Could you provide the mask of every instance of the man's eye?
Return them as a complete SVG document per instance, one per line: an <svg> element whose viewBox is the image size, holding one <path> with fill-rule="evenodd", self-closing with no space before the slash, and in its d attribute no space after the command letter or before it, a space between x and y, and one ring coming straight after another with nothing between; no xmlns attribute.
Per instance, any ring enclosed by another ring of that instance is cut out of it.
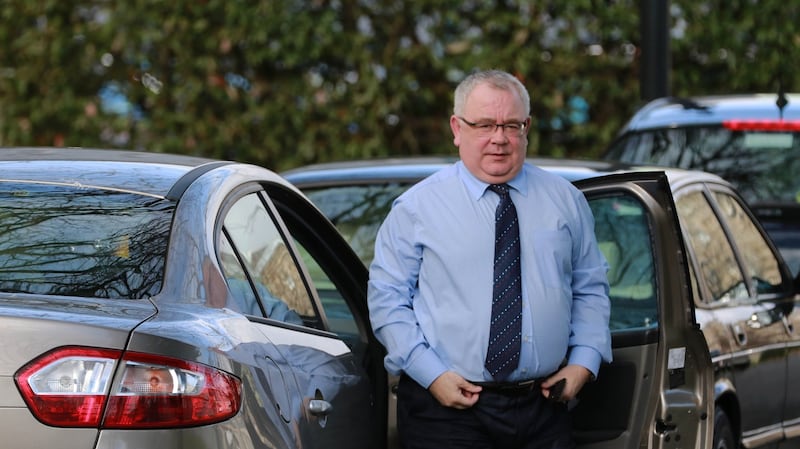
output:
<svg viewBox="0 0 800 449"><path fill-rule="evenodd" d="M516 131L521 129L521 124L517 123L507 123L509 124L505 124L505 128Z"/></svg>
<svg viewBox="0 0 800 449"><path fill-rule="evenodd" d="M490 124L480 123L476 125L476 128L480 130L487 130L492 129L496 126L494 124Z"/></svg>

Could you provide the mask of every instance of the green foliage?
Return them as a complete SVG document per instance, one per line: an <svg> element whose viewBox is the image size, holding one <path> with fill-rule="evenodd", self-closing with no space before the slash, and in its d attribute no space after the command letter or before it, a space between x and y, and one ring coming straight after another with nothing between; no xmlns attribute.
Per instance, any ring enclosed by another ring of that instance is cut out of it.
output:
<svg viewBox="0 0 800 449"><path fill-rule="evenodd" d="M0 6L0 145L42 145L122 148L191 154L248 161L279 170L317 161L388 156L454 153L448 121L452 106L452 90L464 75L477 68L500 68L516 73L531 90L533 123L529 154L584 157L596 157L641 101L639 95L639 0L514 1L396 0L170 0L3 1ZM798 60L800 6L777 0L673 0L670 4L672 71L670 75L672 94L775 91L780 80L787 89L798 88L790 62Z"/></svg>
<svg viewBox="0 0 800 449"><path fill-rule="evenodd" d="M700 92L711 94L733 92L777 92L780 83L787 90L800 89L799 78L795 68L800 52L800 28L796 25L800 19L800 5L796 2L773 0L707 0L703 2L681 2L681 8L675 8L673 18L682 32L680 38L672 39L673 71L673 93L681 95L691 95ZM690 26L700 22L703 26Z"/></svg>

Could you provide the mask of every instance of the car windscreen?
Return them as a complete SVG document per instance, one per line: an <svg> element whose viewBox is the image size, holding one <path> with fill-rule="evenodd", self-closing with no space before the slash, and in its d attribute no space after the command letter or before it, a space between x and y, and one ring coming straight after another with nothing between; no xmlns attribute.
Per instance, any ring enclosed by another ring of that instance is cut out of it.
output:
<svg viewBox="0 0 800 449"><path fill-rule="evenodd" d="M170 227L174 204L165 200L128 192L100 189L77 185L63 185L21 182L0 182L0 291L7 292L120 299L135 299L155 295L161 288Z"/></svg>
<svg viewBox="0 0 800 449"><path fill-rule="evenodd" d="M741 130L715 125L652 129L627 134L618 139L607 152L605 158L635 164L651 164L701 170L717 174L735 185L746 200L755 204L762 202L800 204L800 150L800 131Z"/></svg>

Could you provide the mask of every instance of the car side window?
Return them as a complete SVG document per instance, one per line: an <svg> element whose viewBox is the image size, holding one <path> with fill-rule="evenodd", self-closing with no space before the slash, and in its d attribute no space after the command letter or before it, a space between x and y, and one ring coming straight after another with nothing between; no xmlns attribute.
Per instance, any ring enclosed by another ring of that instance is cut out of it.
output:
<svg viewBox="0 0 800 449"><path fill-rule="evenodd" d="M314 257L302 243L296 240L295 244L306 266L315 287L323 309L327 318L329 330L335 333L353 348L361 341L360 331L354 314L344 297L325 271Z"/></svg>
<svg viewBox="0 0 800 449"><path fill-rule="evenodd" d="M731 235L743 259L748 276L752 280L757 293L772 293L781 291L781 274L778 261L765 239L756 227L752 219L733 196L722 192L715 192L715 196L721 212L727 221Z"/></svg>
<svg viewBox="0 0 800 449"><path fill-rule="evenodd" d="M641 203L632 197L624 196L590 198L590 206L595 217L595 230L599 246L609 265L607 275L610 288L609 295L611 303L610 327L612 331L657 326L658 318L651 234L645 210Z"/></svg>
<svg viewBox="0 0 800 449"><path fill-rule="evenodd" d="M711 295L710 302L727 302L749 298L749 292L730 243L719 220L705 196L701 191L694 191L676 198L676 205L679 217L688 237L688 244L693 252L698 265L695 275L699 276L708 288Z"/></svg>
<svg viewBox="0 0 800 449"><path fill-rule="evenodd" d="M311 297L305 285L300 271L291 255L289 248L267 210L257 192L241 197L229 210L224 220L224 238L220 240L220 257L226 279L230 292L243 306L243 312L250 311L254 312L252 305L253 297L257 297L264 314L268 318L295 324L302 324L304 320L308 322L319 322Z"/></svg>

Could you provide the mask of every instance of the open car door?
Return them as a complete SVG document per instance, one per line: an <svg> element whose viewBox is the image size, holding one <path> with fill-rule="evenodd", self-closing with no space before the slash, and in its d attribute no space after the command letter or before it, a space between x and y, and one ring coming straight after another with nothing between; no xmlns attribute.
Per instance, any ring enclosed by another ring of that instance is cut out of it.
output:
<svg viewBox="0 0 800 449"><path fill-rule="evenodd" d="M601 367L597 380L587 385L571 404L576 438L580 448L616 449L653 448L711 448L713 431L713 373L708 347L695 318L685 249L667 176L662 172L639 172L604 176L574 182L586 195L595 217L597 239L609 263L613 361Z"/></svg>

